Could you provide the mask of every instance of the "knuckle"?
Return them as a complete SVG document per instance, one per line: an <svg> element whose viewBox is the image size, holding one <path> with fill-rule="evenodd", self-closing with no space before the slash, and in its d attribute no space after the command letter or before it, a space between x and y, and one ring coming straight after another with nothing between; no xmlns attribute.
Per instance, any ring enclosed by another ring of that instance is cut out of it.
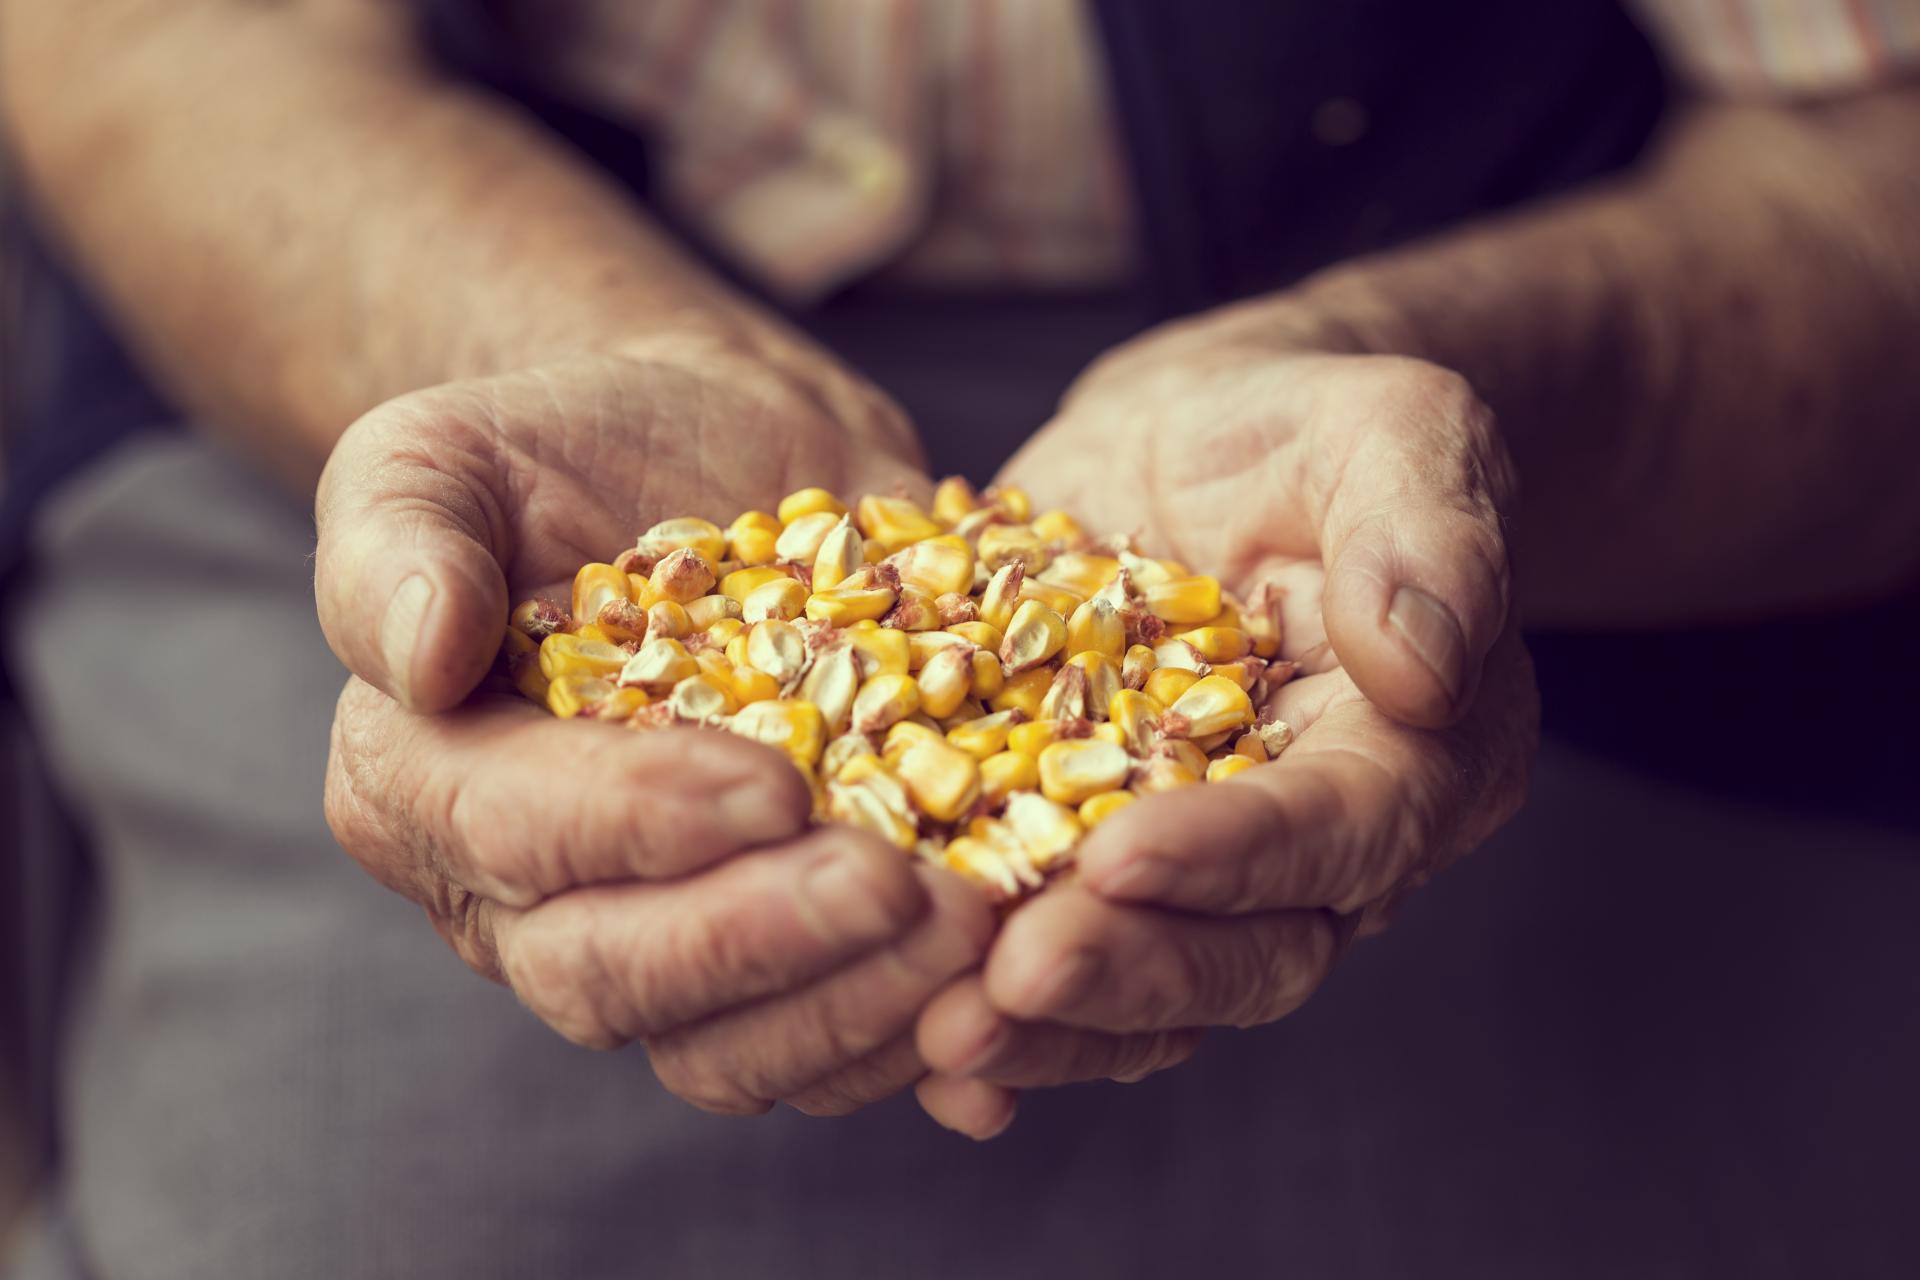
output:
<svg viewBox="0 0 1920 1280"><path fill-rule="evenodd" d="M744 1116L762 1114L770 1108L770 1102L756 1096L714 1065L710 1057L683 1037L671 1037L654 1041L648 1044L649 1059L657 1079L668 1092L702 1111L717 1115Z"/></svg>
<svg viewBox="0 0 1920 1280"><path fill-rule="evenodd" d="M512 989L527 1007L564 1038L587 1049L612 1049L626 1042L627 1037L616 1031L604 1014L608 983L604 970L585 972L593 966L582 963L589 951L570 932L548 926L535 915L525 918L502 958L502 969Z"/></svg>

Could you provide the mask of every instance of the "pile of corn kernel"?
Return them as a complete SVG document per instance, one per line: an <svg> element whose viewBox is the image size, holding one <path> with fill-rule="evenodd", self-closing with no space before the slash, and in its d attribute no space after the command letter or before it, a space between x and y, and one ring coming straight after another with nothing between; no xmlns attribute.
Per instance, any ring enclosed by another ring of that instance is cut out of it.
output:
<svg viewBox="0 0 1920 1280"><path fill-rule="evenodd" d="M512 610L501 655L505 673L519 691L559 716L615 721L637 730L683 723L725 729L783 751L812 784L818 819L851 823L967 877L1002 902L1028 894L1068 863L1082 834L1143 794L1227 777L1281 753L1293 737L1287 724L1255 711L1294 668L1280 660L1280 599L1266 590L1244 603L1178 562L1143 557L1126 537L1094 540L1065 512L1033 513L1027 494L1009 486L977 493L961 478L939 484L930 511L903 497L864 496L851 511L824 489L793 492L773 512L747 511L724 529L696 516L662 521L613 561L580 568L567 605L535 598Z"/></svg>

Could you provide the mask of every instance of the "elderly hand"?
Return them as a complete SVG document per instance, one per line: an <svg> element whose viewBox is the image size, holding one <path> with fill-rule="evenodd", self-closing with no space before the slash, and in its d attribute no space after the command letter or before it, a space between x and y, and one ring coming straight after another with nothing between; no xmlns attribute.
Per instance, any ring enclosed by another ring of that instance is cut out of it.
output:
<svg viewBox="0 0 1920 1280"><path fill-rule="evenodd" d="M319 488L316 587L321 622L335 651L354 673L339 701L327 787L327 817L341 843L378 881L420 903L446 941L478 973L509 984L534 1012L570 1040L597 1048L642 1041L664 1085L707 1110L750 1114L783 1099L814 1114L847 1111L903 1088L923 1072L910 1031L928 997L983 956L992 920L974 892L854 829L808 830L809 790L781 755L725 733L690 728L637 734L612 725L558 722L518 698L470 693L490 668L510 600L569 577L581 562L606 557L655 520L680 513L726 517L807 483L854 492L920 482L907 450L855 449L846 429L851 416L872 438L908 439L891 405L830 368L811 384L730 354L682 351L651 357L599 358L419 391L374 410L343 435Z"/></svg>
<svg viewBox="0 0 1920 1280"><path fill-rule="evenodd" d="M1309 322L1259 303L1169 327L1105 357L1072 389L1056 419L1009 465L1005 476L1044 503L1085 515L1087 528L1135 532L1149 549L1217 574L1244 594L1267 582L1284 592L1284 657L1302 670L1271 704L1300 734L1283 756L1223 782L1152 795L1107 819L1080 846L1077 873L1014 912L980 973L955 982L922 1015L917 1039L933 1074L918 1087L923 1105L941 1123L981 1138L1011 1122L1016 1089L1098 1078L1133 1080L1187 1058L1206 1026L1262 1024L1290 1013L1321 983L1352 933L1379 927L1398 898L1501 826L1520 805L1537 739L1537 692L1511 613L1502 515L1513 481L1490 415L1458 376L1418 361L1313 350Z"/></svg>

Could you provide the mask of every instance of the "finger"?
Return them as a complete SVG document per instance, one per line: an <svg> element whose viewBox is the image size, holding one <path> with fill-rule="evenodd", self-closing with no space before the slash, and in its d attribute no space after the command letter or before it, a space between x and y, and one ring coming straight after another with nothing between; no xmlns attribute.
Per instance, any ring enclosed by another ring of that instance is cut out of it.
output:
<svg viewBox="0 0 1920 1280"><path fill-rule="evenodd" d="M1328 396L1321 412L1364 415L1372 428L1353 441L1317 502L1322 512L1322 550L1328 570L1324 601L1327 636L1366 697L1404 723L1431 727L1452 723L1471 705L1482 663L1506 622L1510 576L1501 513L1512 486L1509 465L1489 415L1463 378L1410 360L1399 377L1386 378L1374 361L1352 372L1371 381L1366 391L1350 397Z"/></svg>
<svg viewBox="0 0 1920 1280"><path fill-rule="evenodd" d="M433 711L454 705L474 688L489 669L508 613L507 587L500 565L507 560L509 532L494 462L453 432L428 436L420 428L419 414L403 401L377 409L346 430L331 455L316 494L315 592L320 624L334 652L351 671L414 710Z"/></svg>
<svg viewBox="0 0 1920 1280"><path fill-rule="evenodd" d="M922 1013L916 1028L919 1054L930 1070L952 1076L970 1076L1011 1087L1047 1087L1085 1081L1110 1079L1131 1083L1190 1058L1204 1033L1198 1028L1123 1034L1092 1031L1050 1023L1017 1022L995 1007L987 996L983 979L969 975L942 992Z"/></svg>
<svg viewBox="0 0 1920 1280"><path fill-rule="evenodd" d="M769 1100L788 1097L911 1030L915 1017L931 995L959 973L978 964L992 935L992 912L977 892L944 871L923 867L917 871L933 901L930 911L901 939L805 988L650 1039L647 1047L657 1076L670 1091L702 1108L729 1113L760 1111Z"/></svg>
<svg viewBox="0 0 1920 1280"><path fill-rule="evenodd" d="M934 1074L923 1078L916 1086L916 1096L926 1114L945 1128L980 1141L986 1141L1005 1131L1016 1117L1018 1092L984 1081L971 1078Z"/></svg>
<svg viewBox="0 0 1920 1280"><path fill-rule="evenodd" d="M667 883L606 886L566 892L524 912L504 908L489 912L501 969L518 995L535 1013L568 1038L589 1047L610 1047L641 1037L658 1035L807 984L904 935L928 912L929 900L920 880L898 851L865 833L847 828L825 828L773 849L742 855L695 877ZM810 1082L841 1063L834 1062L794 1085Z"/></svg>
<svg viewBox="0 0 1920 1280"><path fill-rule="evenodd" d="M1152 1031L1215 1025L1251 1026L1277 1019L1298 1007L1322 981L1336 957L1341 934L1335 916L1326 912L1284 912L1220 919L1110 902L1075 884L1044 892L1009 918L985 966L985 991L996 1008L1023 1022L1049 1021L1110 1032Z"/></svg>
<svg viewBox="0 0 1920 1280"><path fill-rule="evenodd" d="M824 1117L847 1115L898 1093L923 1077L927 1073L911 1035L901 1035L875 1051L783 1099L789 1105L809 1116Z"/></svg>
<svg viewBox="0 0 1920 1280"><path fill-rule="evenodd" d="M1088 834L1076 853L1081 883L1109 898L1229 915L1306 907L1352 913L1472 847L1512 816L1524 796L1535 728L1534 704L1517 638L1497 651L1480 701L1468 722L1446 731L1413 729L1394 722L1366 701L1350 697L1327 706L1280 759L1248 769L1219 785L1161 793L1123 811Z"/></svg>
<svg viewBox="0 0 1920 1280"><path fill-rule="evenodd" d="M357 677L347 682L336 710L326 792L327 818L341 844L386 885L430 906L451 879L458 887L511 906L527 906L563 889L625 878L659 879L682 875L746 849L795 835L808 825L812 799L803 778L781 756L758 744L717 731L681 728L635 733L618 726L556 720L511 697L484 697L453 711L431 716L413 715Z"/></svg>

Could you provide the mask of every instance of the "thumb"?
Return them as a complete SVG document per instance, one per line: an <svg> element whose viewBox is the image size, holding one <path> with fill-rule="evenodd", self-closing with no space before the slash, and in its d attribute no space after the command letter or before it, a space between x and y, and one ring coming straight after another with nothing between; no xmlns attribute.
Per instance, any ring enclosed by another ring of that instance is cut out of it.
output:
<svg viewBox="0 0 1920 1280"><path fill-rule="evenodd" d="M499 646L508 608L506 583L500 565L506 531L489 518L501 510L483 456L461 450L449 440L442 449L424 446L419 419L378 409L347 430L331 455L316 495L315 594L320 623L332 650L351 671L414 711L440 711L462 700L487 673Z"/></svg>
<svg viewBox="0 0 1920 1280"><path fill-rule="evenodd" d="M1407 361L1391 378L1362 408L1371 418L1322 503L1322 551L1328 572L1322 605L1328 640L1362 694L1392 717L1415 727L1440 727L1458 720L1472 704L1485 658L1507 622L1511 579L1501 514L1513 488L1512 469L1489 412L1462 378L1431 366Z"/></svg>

